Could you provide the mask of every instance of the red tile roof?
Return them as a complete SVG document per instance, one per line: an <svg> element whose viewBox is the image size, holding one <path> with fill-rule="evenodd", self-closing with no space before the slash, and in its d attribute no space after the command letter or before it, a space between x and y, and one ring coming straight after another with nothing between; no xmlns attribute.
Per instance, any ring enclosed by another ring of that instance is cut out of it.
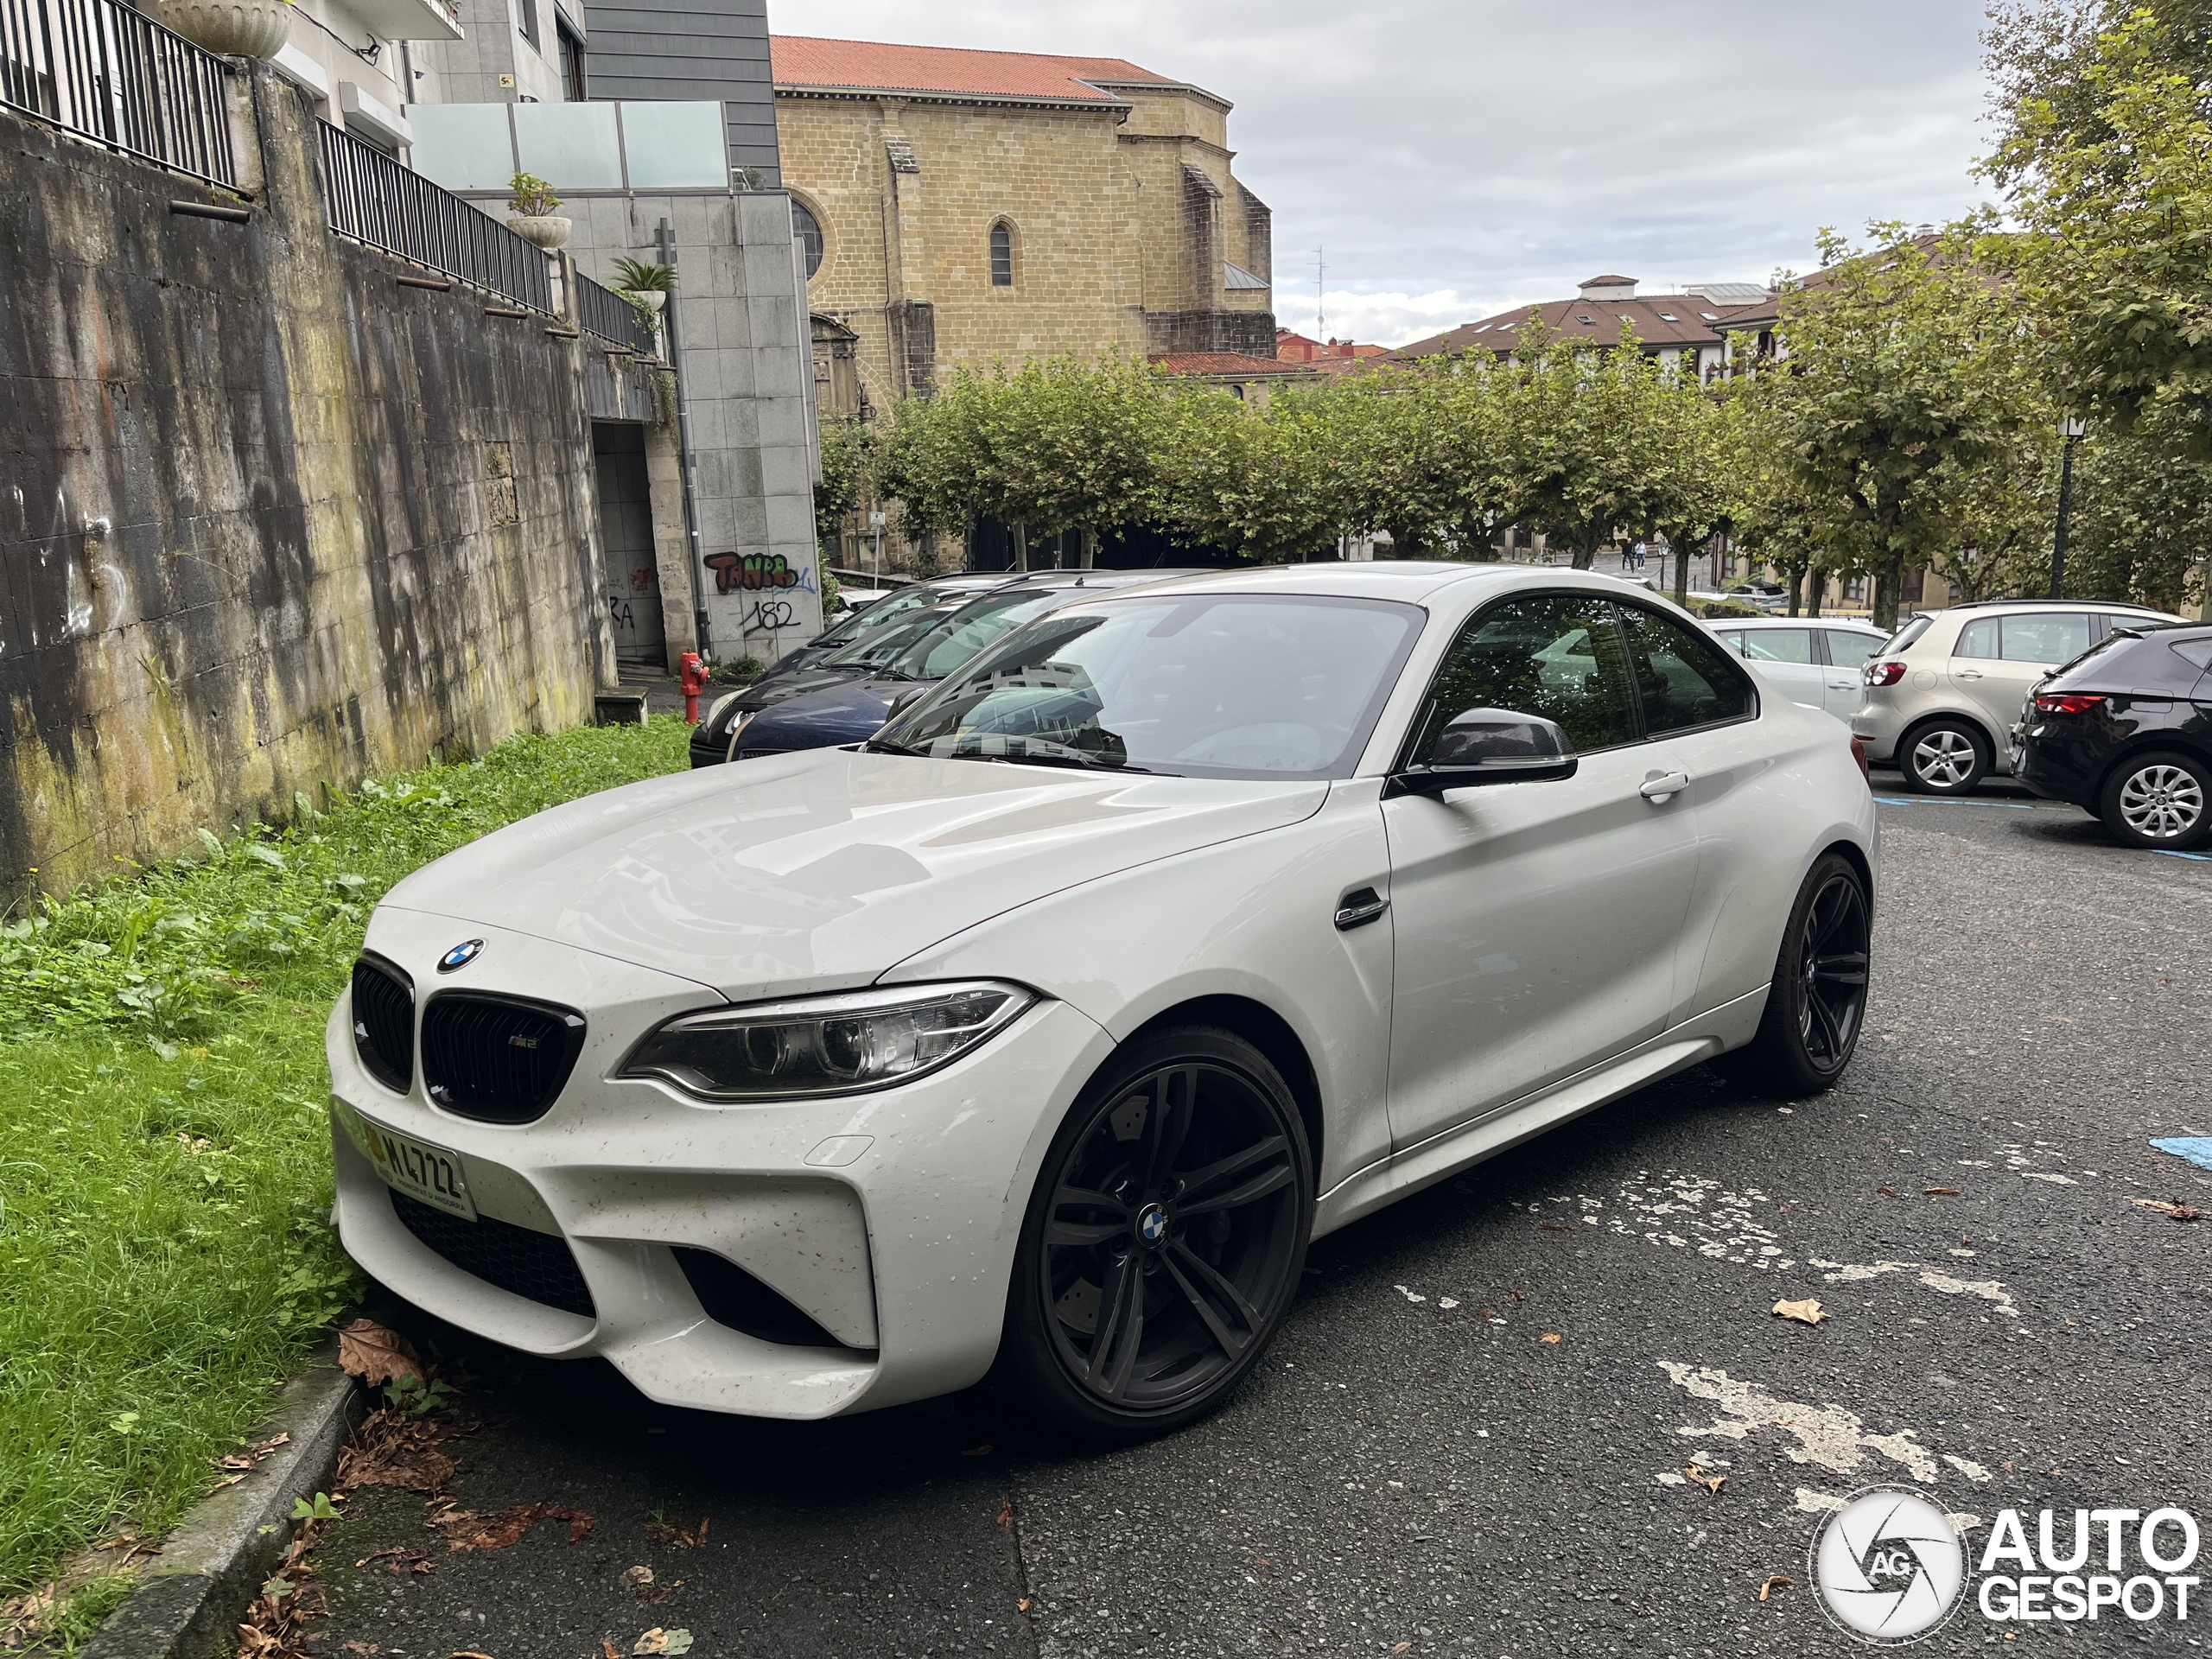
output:
<svg viewBox="0 0 2212 1659"><path fill-rule="evenodd" d="M1106 105L1122 102L1094 83L1152 83L1173 86L1179 84L1121 59L1036 54L779 35L771 39L772 79L777 88L873 91Z"/></svg>
<svg viewBox="0 0 2212 1659"><path fill-rule="evenodd" d="M1672 349L1685 346L1718 345L1720 336L1714 324L1771 309L1770 304L1724 306L1694 295L1644 295L1632 300L1580 298L1518 308L1401 347L1394 355L1402 359L1481 347L1503 353L1513 350L1530 310L1538 311L1550 328L1607 348L1620 344L1624 318L1645 349Z"/></svg>

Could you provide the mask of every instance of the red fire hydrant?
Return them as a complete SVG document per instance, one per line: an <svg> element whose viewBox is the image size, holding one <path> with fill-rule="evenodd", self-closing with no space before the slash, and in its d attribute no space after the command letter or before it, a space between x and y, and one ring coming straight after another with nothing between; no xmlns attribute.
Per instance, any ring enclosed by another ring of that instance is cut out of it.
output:
<svg viewBox="0 0 2212 1659"><path fill-rule="evenodd" d="M696 651L687 651L680 658L680 684L684 696L684 712L687 723L696 725L699 716L698 703L699 695L708 685L710 670Z"/></svg>

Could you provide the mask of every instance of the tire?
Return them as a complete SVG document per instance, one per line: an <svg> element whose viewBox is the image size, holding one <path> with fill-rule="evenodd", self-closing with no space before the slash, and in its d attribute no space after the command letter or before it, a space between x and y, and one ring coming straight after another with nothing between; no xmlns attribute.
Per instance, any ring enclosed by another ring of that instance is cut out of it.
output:
<svg viewBox="0 0 2212 1659"><path fill-rule="evenodd" d="M1850 860L1832 852L1818 861L1806 879L1789 914L1761 1025L1750 1045L1726 1057L1726 1068L1742 1084L1794 1098L1823 1091L1838 1082L1848 1066L1864 1023L1871 954L1871 903L1863 875Z"/></svg>
<svg viewBox="0 0 2212 1659"><path fill-rule="evenodd" d="M1052 1432L1092 1444L1128 1444L1181 1428L1217 1408L1257 1362L1283 1322L1300 1281L1314 1215L1314 1182L1307 1137L1294 1099L1278 1071L1251 1043L1224 1029L1191 1026L1171 1029L1128 1045L1086 1089L1050 1147L1023 1222L995 1382Z"/></svg>
<svg viewBox="0 0 2212 1659"><path fill-rule="evenodd" d="M1962 719L1948 717L1930 721L1909 731L1897 746L1897 762L1911 790L1935 796L1962 796L1972 792L1992 766L1992 752L1988 739L1976 726Z"/></svg>
<svg viewBox="0 0 2212 1659"><path fill-rule="evenodd" d="M2113 835L2126 845L2178 851L2202 842L2212 826L2212 769L2194 757L2167 750L2132 756L2113 769L2101 792L2098 814Z"/></svg>

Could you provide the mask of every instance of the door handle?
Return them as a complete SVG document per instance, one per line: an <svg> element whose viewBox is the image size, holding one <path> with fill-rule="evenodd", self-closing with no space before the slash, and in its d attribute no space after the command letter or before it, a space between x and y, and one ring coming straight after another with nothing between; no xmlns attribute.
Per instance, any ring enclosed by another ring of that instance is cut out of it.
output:
<svg viewBox="0 0 2212 1659"><path fill-rule="evenodd" d="M1334 925L1339 931L1350 931L1378 919L1389 908L1389 899L1378 895L1372 887L1364 887L1344 895L1334 915Z"/></svg>
<svg viewBox="0 0 2212 1659"><path fill-rule="evenodd" d="M1691 780L1686 772L1675 772L1649 779L1640 787L1640 795L1655 804L1662 804L1686 788Z"/></svg>
<svg viewBox="0 0 2212 1659"><path fill-rule="evenodd" d="M1840 690L1847 690L1859 688L1861 683L1856 677L1849 678L1833 680L1828 682L1830 688Z"/></svg>
<svg viewBox="0 0 2212 1659"><path fill-rule="evenodd" d="M1965 680L1978 680L1986 677L1981 671L1968 669L1955 670L1955 677Z"/></svg>

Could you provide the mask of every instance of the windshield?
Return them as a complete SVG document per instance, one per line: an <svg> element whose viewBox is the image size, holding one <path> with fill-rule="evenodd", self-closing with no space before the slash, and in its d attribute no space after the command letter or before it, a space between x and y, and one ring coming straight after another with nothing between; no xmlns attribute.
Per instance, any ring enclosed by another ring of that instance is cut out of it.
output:
<svg viewBox="0 0 2212 1659"><path fill-rule="evenodd" d="M951 613L938 616L925 631L910 638L902 652L888 665L887 677L927 681L940 679L1017 626L1081 594L1080 590L1066 588L1028 588L999 592L972 601Z"/></svg>
<svg viewBox="0 0 2212 1659"><path fill-rule="evenodd" d="M950 677L870 747L938 757L1088 766L1186 776L1281 778L1345 775L1355 762L1424 618L1418 608L1394 602L1314 596L1205 594L1113 601L1042 616L1007 637Z"/></svg>
<svg viewBox="0 0 2212 1659"><path fill-rule="evenodd" d="M919 615L934 614L938 608L959 604L962 595L924 584L903 589L847 618L813 642L818 646L834 649L863 644L892 630L911 627Z"/></svg>

